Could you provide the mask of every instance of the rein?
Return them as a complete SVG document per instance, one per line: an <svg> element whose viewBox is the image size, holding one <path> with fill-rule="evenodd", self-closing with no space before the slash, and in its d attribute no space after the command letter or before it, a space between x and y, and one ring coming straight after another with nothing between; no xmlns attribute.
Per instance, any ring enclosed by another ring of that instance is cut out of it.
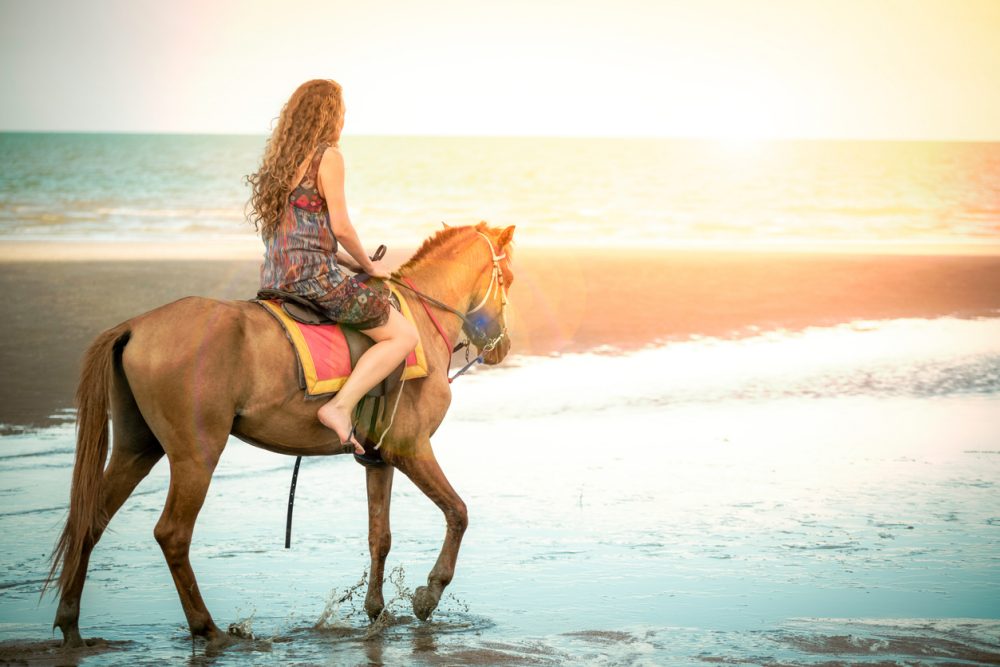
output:
<svg viewBox="0 0 1000 667"><path fill-rule="evenodd" d="M448 348L457 351L458 345L453 349L449 339L441 324L427 305L427 301L444 309L452 310L450 307L420 292L409 279L401 276L400 281L390 277L390 280L396 284L407 288L421 299L421 304ZM465 317L456 310L452 311L464 319Z"/></svg>
<svg viewBox="0 0 1000 667"><path fill-rule="evenodd" d="M497 254L489 237L477 231L489 246L492 265L490 283L484 296L477 305L464 313L418 290L409 279L402 276L388 278L394 283L409 290L420 299L422 305L451 353L456 352L464 347L468 348L469 342L479 347L479 355L447 379L450 384L474 365L483 362L485 355L494 349L507 334L505 311L508 303L507 292L499 262L506 257L506 253ZM495 291L500 297L500 312L495 321L502 321L498 335L492 337L468 317L478 311L487 304ZM453 347L441 324L428 307L428 303L444 310L458 317L463 323L463 329L470 339ZM483 344L478 343L473 338L478 338Z"/></svg>

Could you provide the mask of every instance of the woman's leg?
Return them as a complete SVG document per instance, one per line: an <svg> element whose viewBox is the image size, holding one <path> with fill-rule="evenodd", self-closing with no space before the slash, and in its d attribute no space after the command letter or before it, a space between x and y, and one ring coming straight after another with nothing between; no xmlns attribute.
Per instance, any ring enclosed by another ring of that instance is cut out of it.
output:
<svg viewBox="0 0 1000 667"><path fill-rule="evenodd" d="M390 308L388 321L382 326L362 331L376 342L359 358L347 381L334 397L320 408L317 415L321 423L335 432L343 443L347 444L352 425L352 412L359 401L368 391L392 372L415 347L418 341L418 333L413 325L394 309ZM356 453L363 453L363 447L353 438Z"/></svg>

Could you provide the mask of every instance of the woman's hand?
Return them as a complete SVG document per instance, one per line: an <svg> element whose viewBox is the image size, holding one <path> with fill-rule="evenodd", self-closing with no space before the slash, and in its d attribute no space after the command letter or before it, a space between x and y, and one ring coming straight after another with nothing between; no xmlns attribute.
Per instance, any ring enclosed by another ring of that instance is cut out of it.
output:
<svg viewBox="0 0 1000 667"><path fill-rule="evenodd" d="M373 277L383 279L388 279L392 273L383 268L381 261L373 262L369 260L367 269L346 253L336 252L336 258L339 265L350 270L355 273L359 273L363 272Z"/></svg>
<svg viewBox="0 0 1000 667"><path fill-rule="evenodd" d="M383 263L380 261L373 264L367 272L371 277L388 280L391 276L391 272L386 270L383 266Z"/></svg>

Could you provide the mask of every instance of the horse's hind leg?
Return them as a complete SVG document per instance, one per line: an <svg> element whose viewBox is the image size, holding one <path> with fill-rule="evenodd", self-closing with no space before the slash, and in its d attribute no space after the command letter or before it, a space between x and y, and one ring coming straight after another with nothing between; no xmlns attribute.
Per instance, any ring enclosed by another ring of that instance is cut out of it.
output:
<svg viewBox="0 0 1000 667"><path fill-rule="evenodd" d="M117 383L111 395L113 439L110 461L103 475L103 514L105 520L92 539L85 540L77 568L66 586L62 589L54 626L61 629L64 639L63 645L68 647L84 645L78 627L81 597L91 553L107 525L136 487L163 455L162 448L142 418L127 387Z"/></svg>
<svg viewBox="0 0 1000 667"><path fill-rule="evenodd" d="M444 589L452 580L462 538L468 524L468 516L465 504L450 485L434 456L429 441L425 441L416 447L413 455L394 459L392 463L407 475L444 513L447 525L445 540L438 558L428 577L428 585L416 588L413 599L414 614L421 620L426 620L437 606Z"/></svg>
<svg viewBox="0 0 1000 667"><path fill-rule="evenodd" d="M392 482L394 469L390 465L369 466L366 471L369 517L369 545L371 561L369 585L365 603L365 609L370 619L374 620L379 616L384 608L383 588L384 566L391 544L391 537L389 515Z"/></svg>
<svg viewBox="0 0 1000 667"><path fill-rule="evenodd" d="M154 530L155 537L160 545L169 568L193 637L202 636L214 643L223 641L224 637L212 619L198 588L195 576L189 560L189 552L194 525L207 493L214 470L225 444L224 437L221 446L201 456L180 457L171 455L170 485L164 510ZM196 446L193 451L201 450Z"/></svg>

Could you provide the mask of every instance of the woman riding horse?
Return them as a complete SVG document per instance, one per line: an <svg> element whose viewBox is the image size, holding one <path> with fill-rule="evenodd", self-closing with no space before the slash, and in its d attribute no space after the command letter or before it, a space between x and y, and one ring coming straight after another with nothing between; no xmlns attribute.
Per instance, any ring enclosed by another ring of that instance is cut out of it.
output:
<svg viewBox="0 0 1000 667"><path fill-rule="evenodd" d="M228 640L212 618L201 595L189 558L192 533L217 465L231 435L266 450L296 456L332 455L353 451L349 423L335 415L413 347L412 335L400 324L398 340L390 333L393 309L366 358L386 340L395 341L376 352L361 375L355 369L353 394L322 406L308 399L298 380L296 358L281 326L256 302L187 297L140 315L99 334L85 354L77 394L77 440L68 518L53 553L48 582L55 578L60 597L54 625L60 627L67 647L84 644L79 631L80 602L90 556L111 519L164 454L171 470L165 507L153 531L167 563L192 634L220 644ZM444 512L447 528L441 551L424 585L414 591L413 607L418 619L427 620L453 577L460 544L468 522L467 508L442 472L431 446L431 438L444 419L452 396L448 373L454 343L464 331L487 365L501 362L510 349L506 317L507 289L513 283L510 250L514 227L499 229L483 224L448 228L429 239L391 277L408 288L404 294L424 348L428 377L403 383L391 399L397 413L379 451L385 464L366 467L369 517L370 578L364 609L373 620L383 611L383 570L390 547L389 506L394 469L399 469ZM281 256L294 246L300 257L323 258L323 267L311 266L307 285L331 286L331 292L309 292L345 310L354 322L379 321L382 307L366 310L369 297L380 301L379 291L354 285L333 268L333 233L366 270L374 269L353 232L344 227L321 238L327 213L333 225L345 224L339 153L321 152L311 184L302 170L308 155L305 146L338 136L342 116L325 117L316 135L298 142L271 143L263 165L299 165L295 174L266 176L275 183L300 185L288 199L277 186L267 190L272 198L256 199L261 225L278 220L268 252L272 266L295 267ZM315 247L330 250L329 256L307 250L289 230L309 228L316 232ZM294 95L282 118L293 117L300 108ZM299 284L294 272L279 278L285 286ZM110 415L114 444L108 461ZM327 197L325 214L318 198ZM324 178L324 161L332 160ZM338 299L346 291L355 299ZM288 157L271 156L285 150Z"/></svg>
<svg viewBox="0 0 1000 667"><path fill-rule="evenodd" d="M357 455L365 452L354 436L350 417L361 397L393 371L417 345L417 331L402 315L390 307L385 287L366 286L341 270L338 262L376 278L389 278L387 273L377 268L369 258L348 215L344 189L344 161L338 147L345 114L341 86L332 80L312 80L301 85L283 107L258 171L247 178L253 189L250 217L261 233L267 250L261 270L261 288L285 291L309 299L333 321L361 330L376 342L358 359L345 385L317 412L321 422L336 433L342 442L353 444ZM338 252L338 244L352 257L353 263Z"/></svg>

